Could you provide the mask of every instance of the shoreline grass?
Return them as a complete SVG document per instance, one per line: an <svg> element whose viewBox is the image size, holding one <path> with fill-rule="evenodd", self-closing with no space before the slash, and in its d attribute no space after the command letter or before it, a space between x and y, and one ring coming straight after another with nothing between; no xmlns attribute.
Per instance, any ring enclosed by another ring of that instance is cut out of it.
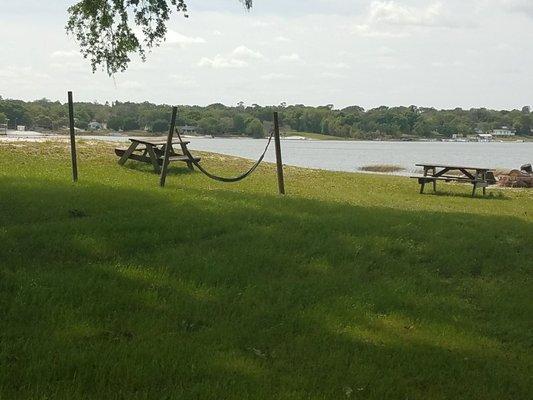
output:
<svg viewBox="0 0 533 400"><path fill-rule="evenodd" d="M330 135L321 134L317 133L310 132L290 131L284 131L286 132L282 132L282 136L285 137L304 137L308 139L319 140L324 140L341 141L350 140L350 138L346 138Z"/></svg>
<svg viewBox="0 0 533 400"><path fill-rule="evenodd" d="M405 168L400 166L383 164L384 165L372 165L364 166L359 169L362 171L368 172L387 173L394 173L403 171L407 170Z"/></svg>
<svg viewBox="0 0 533 400"><path fill-rule="evenodd" d="M419 195L417 182L401 177L286 168L287 197L276 196L275 165L263 164L251 178L239 184L223 185L173 165L163 190L148 165L118 166L110 144L81 142L79 146L79 183L71 183L67 143L0 144L0 385L1 399L190 399L342 399L514 399L527 398L533 389L533 363L531 329L533 198L531 191L489 189L493 196L470 198L470 188L447 184L439 195ZM251 161L202 152L202 162L216 173L232 175L250 165Z"/></svg>

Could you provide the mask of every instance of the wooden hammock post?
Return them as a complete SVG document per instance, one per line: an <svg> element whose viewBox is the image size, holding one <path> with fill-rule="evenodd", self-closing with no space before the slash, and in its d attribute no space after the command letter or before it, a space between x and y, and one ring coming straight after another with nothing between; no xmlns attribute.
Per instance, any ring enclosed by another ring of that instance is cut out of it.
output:
<svg viewBox="0 0 533 400"><path fill-rule="evenodd" d="M173 137L174 133L177 114L177 107L174 106L172 110L172 114L170 128L164 152L163 164L161 169L160 182L160 187L164 187L166 179L167 171L169 162L170 152L172 145Z"/></svg>
<svg viewBox="0 0 533 400"><path fill-rule="evenodd" d="M283 196L285 193L282 158L281 153L281 148L280 139L279 126L278 113L274 111L274 129L275 149L277 169L277 173L279 193Z"/></svg>
<svg viewBox="0 0 533 400"><path fill-rule="evenodd" d="M69 116L70 138L71 153L72 169L72 173L73 181L76 182L78 181L77 158L75 138L74 115L73 102L73 98L72 91L68 91L68 102Z"/></svg>

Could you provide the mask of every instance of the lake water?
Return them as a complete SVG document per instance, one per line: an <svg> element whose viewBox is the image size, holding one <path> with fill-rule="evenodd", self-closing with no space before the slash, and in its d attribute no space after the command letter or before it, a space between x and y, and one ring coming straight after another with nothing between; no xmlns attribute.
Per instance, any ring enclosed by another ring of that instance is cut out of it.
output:
<svg viewBox="0 0 533 400"><path fill-rule="evenodd" d="M329 170L354 172L365 166L388 164L400 166L406 170L399 174L409 174L418 170L414 164L419 163L435 163L508 169L516 169L526 163L533 163L533 142L518 143L514 142L490 142L486 143L470 142L399 142L291 140L282 140L282 154L284 164L296 166ZM189 149L213 152L242 157L254 160L258 158L267 143L266 139L230 138L189 138ZM26 138L30 140L43 136L37 133L13 133L4 139ZM99 136L79 136L79 138L114 141L127 141L127 137ZM273 142L264 160L275 162ZM47 138L56 138L59 136L53 135Z"/></svg>
<svg viewBox="0 0 533 400"><path fill-rule="evenodd" d="M281 140L283 164L336 171L357 171L364 166L387 164L396 165L406 169L400 174L408 174L417 170L414 164L423 162L495 168L514 169L525 163L533 163L533 142L517 143L492 142L488 143L468 142L388 142L366 141L326 141L304 140ZM267 140L247 139L226 139L188 138L191 149L221 153L253 159L257 159L263 150ZM267 161L275 161L274 144L272 143L265 159Z"/></svg>

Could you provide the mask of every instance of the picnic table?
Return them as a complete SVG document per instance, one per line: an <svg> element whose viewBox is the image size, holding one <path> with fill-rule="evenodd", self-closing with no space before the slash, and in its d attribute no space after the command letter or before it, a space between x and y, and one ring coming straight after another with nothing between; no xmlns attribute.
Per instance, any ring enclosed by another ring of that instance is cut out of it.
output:
<svg viewBox="0 0 533 400"><path fill-rule="evenodd" d="M116 155L120 157L118 163L123 166L128 159L152 164L155 172L159 174L162 164L167 140L163 138L143 138L133 137L129 139L131 143L128 148L115 148ZM189 142L176 139L171 143L169 162L178 161L186 163L189 169L193 170L193 164L188 156L187 146ZM179 145L181 148L181 153L176 152L173 145ZM200 158L195 157L194 161L200 161Z"/></svg>
<svg viewBox="0 0 533 400"><path fill-rule="evenodd" d="M420 193L424 192L425 183L433 183L433 190L436 191L436 184L438 180L448 182L453 181L469 183L473 184L472 196L475 196L476 190L481 187L485 196L486 192L486 187L496 182L492 170L488 168L451 165L433 164L416 164L417 167L422 167L424 172L422 177L411 177L418 179L418 182L421 186ZM455 174L450 174L453 172L459 172L463 175Z"/></svg>

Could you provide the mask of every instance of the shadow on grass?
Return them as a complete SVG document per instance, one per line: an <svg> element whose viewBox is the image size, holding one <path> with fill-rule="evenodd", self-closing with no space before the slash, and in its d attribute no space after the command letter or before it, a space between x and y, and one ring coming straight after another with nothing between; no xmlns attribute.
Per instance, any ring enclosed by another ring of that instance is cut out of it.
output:
<svg viewBox="0 0 533 400"><path fill-rule="evenodd" d="M150 164L132 161L128 161L122 167L127 169L149 173L156 175L159 175L154 170L153 166ZM179 164L171 163L168 168L167 173L169 175L184 175L194 173L194 171L188 169L186 165L180 162Z"/></svg>
<svg viewBox="0 0 533 400"><path fill-rule="evenodd" d="M0 212L0 398L50 397L55 398L372 398L458 398L481 399L526 398L531 390L532 359L529 320L531 313L531 245L532 224L516 218L399 210L214 190L127 189L101 185L78 186L38 180L1 179ZM84 217L73 218L71 210L78 210Z"/></svg>
<svg viewBox="0 0 533 400"><path fill-rule="evenodd" d="M474 199L485 200L510 200L510 198L504 195L501 191L491 192L489 187L487 191L486 195L482 195L480 190L476 191L476 195L472 197L471 190L470 193L457 192L453 192L441 190L437 190L436 192L430 191L429 190L424 192L423 195L430 195L444 197L458 197Z"/></svg>

